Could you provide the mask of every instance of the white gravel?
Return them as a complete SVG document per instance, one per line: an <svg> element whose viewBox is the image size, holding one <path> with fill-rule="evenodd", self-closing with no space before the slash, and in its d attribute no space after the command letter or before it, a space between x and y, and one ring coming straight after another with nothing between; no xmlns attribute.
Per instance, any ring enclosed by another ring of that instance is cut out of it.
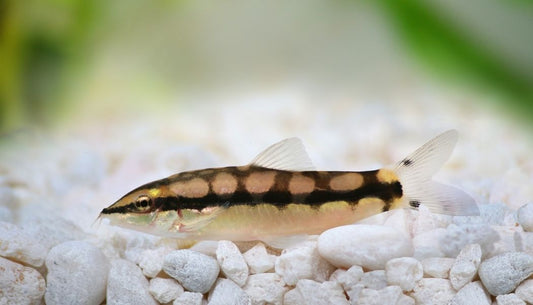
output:
<svg viewBox="0 0 533 305"><path fill-rule="evenodd" d="M149 292L149 283L140 270L134 263L123 259L116 259L111 262L111 266L108 277L107 286L107 292L106 303L112 305L127 305L125 304L138 305L145 304L147 305L158 304Z"/></svg>
<svg viewBox="0 0 533 305"><path fill-rule="evenodd" d="M411 291L419 280L423 278L423 268L421 263L415 259L410 257L402 257L389 260L386 264L385 271L386 269L387 283L390 285L398 285L404 291Z"/></svg>
<svg viewBox="0 0 533 305"><path fill-rule="evenodd" d="M207 293L210 289L216 280L220 270L220 267L215 259L207 255L190 250L177 250L170 253L164 258L163 269L167 274L175 279L186 289L193 292Z"/></svg>
<svg viewBox="0 0 533 305"><path fill-rule="evenodd" d="M531 304L533 304L533 279L528 279L521 284L517 287L515 292L518 297L527 302Z"/></svg>
<svg viewBox="0 0 533 305"><path fill-rule="evenodd" d="M312 279L321 282L327 280L335 268L323 258L319 254L316 246L316 242L307 242L297 247L285 249L276 260L275 265L275 272L281 276L287 285L294 285L301 279Z"/></svg>
<svg viewBox="0 0 533 305"><path fill-rule="evenodd" d="M38 239L24 231L23 229L13 224L6 222L0 222L0 256L24 263L34 267L39 267L43 265L48 250L42 245Z"/></svg>
<svg viewBox="0 0 533 305"><path fill-rule="evenodd" d="M203 296L201 293L184 291L184 293L179 296L174 300L173 305L202 305L203 303Z"/></svg>
<svg viewBox="0 0 533 305"><path fill-rule="evenodd" d="M36 305L40 304L45 292L45 281L42 275L34 269L13 262L7 259L0 257L0 304L27 304Z"/></svg>
<svg viewBox="0 0 533 305"><path fill-rule="evenodd" d="M318 248L319 252L324 258L337 267L341 267L348 268L353 265L358 265L373 270L380 269L384 269L388 260L398 257L411 256L413 252L412 242L405 234L394 228L386 226L368 225L349 225L338 227L328 230L321 234L318 240Z"/></svg>
<svg viewBox="0 0 533 305"><path fill-rule="evenodd" d="M468 245L463 248L457 257L449 272L449 277L453 288L458 291L465 285L471 282L474 277L477 273L479 265L481 261L482 254L480 244L471 244L473 245Z"/></svg>
<svg viewBox="0 0 533 305"><path fill-rule="evenodd" d="M483 287L479 281L475 281L477 282L472 282L462 287L452 299L449 304L452 305L490 305L491 303L490 297Z"/></svg>
<svg viewBox="0 0 533 305"><path fill-rule="evenodd" d="M251 305L252 303L250 296L244 292L244 290L232 281L227 279L220 278L218 279L209 295L208 300L208 305Z"/></svg>
<svg viewBox="0 0 533 305"><path fill-rule="evenodd" d="M262 243L257 243L256 245L244 253L243 256L246 262L249 267L250 274L258 274L268 272L273 270L275 264L276 256L274 255L268 254L265 245Z"/></svg>
<svg viewBox="0 0 533 305"><path fill-rule="evenodd" d="M72 304L76 303L89 304L100 304L105 298L109 267L108 259L98 247L84 241L71 241L57 245L50 250L46 259L46 265L48 272L46 277L47 285L45 300L47 304ZM111 299L107 302L111 305Z"/></svg>
<svg viewBox="0 0 533 305"><path fill-rule="evenodd" d="M245 284L248 277L249 271L248 266L243 256L237 247L232 241L218 241L218 246L216 250L216 257L219 265L222 272L226 278L230 279L241 287Z"/></svg>
<svg viewBox="0 0 533 305"><path fill-rule="evenodd" d="M358 300L357 304L362 305L367 305L390 304L396 304L402 295L402 289L398 286L389 286L379 290L367 289L363 289L360 294Z"/></svg>
<svg viewBox="0 0 533 305"><path fill-rule="evenodd" d="M334 97L330 103L313 103L310 98L292 94L268 96L268 108L264 96L225 103L196 104L153 117L148 114L140 120L109 126L104 123L48 133L42 132L16 137L0 150L0 280L0 303L13 304L166 304L235 304L384 304L409 305L422 304L533 304L533 215L531 197L533 171L532 146L520 128L487 112L467 112L464 107L428 102L428 98L401 99L401 103L338 101ZM328 170L363 170L376 168L399 160L426 140L449 128L459 129L461 137L455 152L436 178L458 186L472 195L477 200L481 213L480 217L455 217L432 214L422 206L419 211L397 210L366 219L358 224L334 228L284 251L275 251L259 242L246 245L230 242L202 243L187 251L188 244L94 222L100 210L136 186L184 170L246 163L264 147L282 138L296 135L302 137L317 168Z"/></svg>
<svg viewBox="0 0 533 305"><path fill-rule="evenodd" d="M501 295L500 295L496 297L497 305L526 305L526 302L518 297L516 294L512 293L511 294Z"/></svg>
<svg viewBox="0 0 533 305"><path fill-rule="evenodd" d="M451 300L457 293L451 285L450 281L446 279L434 278L423 278L418 282L410 296L414 298L417 304L448 304Z"/></svg>
<svg viewBox="0 0 533 305"><path fill-rule="evenodd" d="M452 258L438 257L433 257L422 260L422 264L424 273L427 277L442 278L449 278L449 272L451 268L455 261L456 260Z"/></svg>
<svg viewBox="0 0 533 305"><path fill-rule="evenodd" d="M529 232L533 232L533 203L528 203L519 208L517 212L517 220L524 230L525 231Z"/></svg>
<svg viewBox="0 0 533 305"><path fill-rule="evenodd" d="M184 292L183 287L173 279L161 278L153 278L149 284L149 291L155 299L159 302L164 304L170 302L174 300Z"/></svg>
<svg viewBox="0 0 533 305"><path fill-rule="evenodd" d="M372 271L366 272L362 275L360 282L358 283L364 288L366 288L378 290L386 287L387 285L387 278L385 270L376 270Z"/></svg>
<svg viewBox="0 0 533 305"><path fill-rule="evenodd" d="M251 298L252 304L270 304L281 305L285 292L289 290L282 278L277 273L263 273L259 274L254 274L250 275L243 289Z"/></svg>
<svg viewBox="0 0 533 305"><path fill-rule="evenodd" d="M479 275L482 282L491 295L498 295L510 293L523 281L533 274L533 256L519 252L509 252L491 258L482 262L479 268Z"/></svg>
<svg viewBox="0 0 533 305"><path fill-rule="evenodd" d="M286 293L284 299L284 304L294 305L301 304L328 304L349 305L348 301L344 295L342 287L338 283L331 281L326 281L322 283L307 279L300 279L294 289Z"/></svg>

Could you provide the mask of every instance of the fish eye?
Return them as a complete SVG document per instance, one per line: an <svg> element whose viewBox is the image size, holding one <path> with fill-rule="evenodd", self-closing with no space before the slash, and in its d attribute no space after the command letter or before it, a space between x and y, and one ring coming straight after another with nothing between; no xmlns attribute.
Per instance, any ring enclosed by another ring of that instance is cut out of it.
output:
<svg viewBox="0 0 533 305"><path fill-rule="evenodd" d="M134 203L135 207L138 212L145 212L151 210L152 200L149 196L145 195L140 195L135 201Z"/></svg>

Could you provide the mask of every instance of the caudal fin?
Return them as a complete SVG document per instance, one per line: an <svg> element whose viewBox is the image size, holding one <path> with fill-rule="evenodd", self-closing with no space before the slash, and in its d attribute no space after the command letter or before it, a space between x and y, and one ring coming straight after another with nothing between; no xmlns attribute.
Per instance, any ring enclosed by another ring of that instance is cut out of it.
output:
<svg viewBox="0 0 533 305"><path fill-rule="evenodd" d="M442 166L449 158L457 142L458 134L457 130L449 130L434 138L415 151L394 166L395 172L399 178L404 195L407 199L411 207L416 208L421 204L429 208L432 212L451 215L479 215L479 211L474 199L464 192L454 187L442 184L432 181L432 177Z"/></svg>

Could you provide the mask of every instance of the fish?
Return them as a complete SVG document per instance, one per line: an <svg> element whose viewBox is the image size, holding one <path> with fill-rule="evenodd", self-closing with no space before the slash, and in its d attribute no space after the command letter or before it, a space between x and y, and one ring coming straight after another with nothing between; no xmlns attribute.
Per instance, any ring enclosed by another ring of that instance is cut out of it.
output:
<svg viewBox="0 0 533 305"><path fill-rule="evenodd" d="M301 141L297 138L285 139L267 148L246 165L203 169L183 172L145 184L132 190L100 213L99 218L108 219L110 224L159 236L197 241L204 240L262 241L274 247L282 248L303 236L316 235L334 227L351 224L368 217L394 209L403 208L417 209L422 204L435 213L466 216L480 215L475 200L460 189L433 181L432 177L449 158L458 140L458 131L450 130L437 136L397 163L379 169L366 171L316 171Z"/></svg>

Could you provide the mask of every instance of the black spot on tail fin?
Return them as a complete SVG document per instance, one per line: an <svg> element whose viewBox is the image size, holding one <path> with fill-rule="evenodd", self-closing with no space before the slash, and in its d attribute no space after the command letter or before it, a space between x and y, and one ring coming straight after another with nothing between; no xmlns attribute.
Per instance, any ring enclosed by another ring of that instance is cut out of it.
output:
<svg viewBox="0 0 533 305"><path fill-rule="evenodd" d="M410 206L414 208L418 208L420 206L420 202L417 200L410 200L409 203Z"/></svg>
<svg viewBox="0 0 533 305"><path fill-rule="evenodd" d="M404 166L408 166L412 165L413 161L411 159L407 159L407 158L401 161L401 162Z"/></svg>

